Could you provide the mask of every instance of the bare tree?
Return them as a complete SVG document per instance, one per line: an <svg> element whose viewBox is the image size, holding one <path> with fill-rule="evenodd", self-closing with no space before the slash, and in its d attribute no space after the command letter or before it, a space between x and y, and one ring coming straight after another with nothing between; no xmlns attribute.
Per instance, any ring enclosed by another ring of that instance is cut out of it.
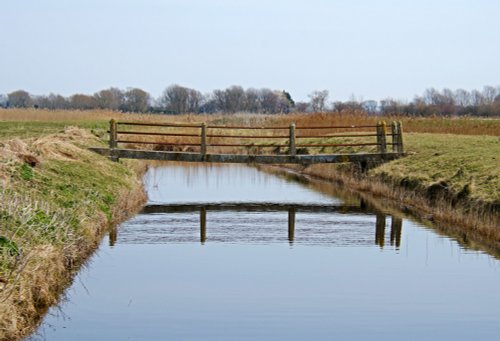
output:
<svg viewBox="0 0 500 341"><path fill-rule="evenodd" d="M226 112L236 113L244 108L245 98L245 91L241 86L237 86L233 85L224 91L225 95L225 102Z"/></svg>
<svg viewBox="0 0 500 341"><path fill-rule="evenodd" d="M467 91L463 89L458 89L455 91L454 98L456 105L463 107L466 107L470 105L471 104L470 93Z"/></svg>
<svg viewBox="0 0 500 341"><path fill-rule="evenodd" d="M261 111L261 104L259 98L259 91L256 89L250 88L245 91L245 98L243 107L243 111L256 113Z"/></svg>
<svg viewBox="0 0 500 341"><path fill-rule="evenodd" d="M94 94L98 107L102 109L119 110L122 105L124 101L124 95L123 91L117 88L111 88L100 91Z"/></svg>
<svg viewBox="0 0 500 341"><path fill-rule="evenodd" d="M326 105L329 94L328 90L323 90L321 91L314 91L310 94L308 96L310 99L310 103L313 111L316 112L324 112L326 108Z"/></svg>
<svg viewBox="0 0 500 341"><path fill-rule="evenodd" d="M172 85L165 89L159 101L161 106L168 112L176 114L187 113L189 112L194 113L199 112L203 99L203 95L198 91L193 89L187 88L176 84Z"/></svg>
<svg viewBox="0 0 500 341"><path fill-rule="evenodd" d="M490 105L494 102L497 95L497 89L494 87L490 86L486 86L483 88L482 95L484 102L485 105Z"/></svg>
<svg viewBox="0 0 500 341"><path fill-rule="evenodd" d="M194 89L188 89L188 102L187 104L188 112L193 113L198 113L204 101L204 97L203 94L199 91Z"/></svg>
<svg viewBox="0 0 500 341"><path fill-rule="evenodd" d="M166 88L160 98L160 104L164 107L167 112L175 114L179 114L187 112L188 108L188 100L189 94L187 88L175 84Z"/></svg>
<svg viewBox="0 0 500 341"><path fill-rule="evenodd" d="M145 112L149 109L150 101L150 95L142 89L136 88L132 88L127 90L124 94L124 101L121 109L132 112Z"/></svg>
<svg viewBox="0 0 500 341"><path fill-rule="evenodd" d="M362 109L366 111L369 114L374 114L377 112L378 102L374 100L365 100L367 101L363 101L361 104Z"/></svg>
<svg viewBox="0 0 500 341"><path fill-rule="evenodd" d="M273 114L277 112L277 108L278 106L279 100L278 96L276 92L269 89L261 89L259 92L259 97L261 109L263 113L268 113Z"/></svg>
<svg viewBox="0 0 500 341"><path fill-rule="evenodd" d="M6 108L7 106L8 100L6 95L2 94L0 94L0 107L2 108Z"/></svg>
<svg viewBox="0 0 500 341"><path fill-rule="evenodd" d="M484 99L482 93L477 90L472 90L470 97L471 99L471 105L474 106L478 107L484 104Z"/></svg>
<svg viewBox="0 0 500 341"><path fill-rule="evenodd" d="M295 108L296 112L302 113L303 112L308 112L310 108L309 107L309 103L307 102L296 102L295 104Z"/></svg>
<svg viewBox="0 0 500 341"><path fill-rule="evenodd" d="M96 99L92 96L83 94L76 94L71 96L69 101L70 103L71 108L76 109L83 110L87 110L94 109L98 106L97 105Z"/></svg>
<svg viewBox="0 0 500 341"><path fill-rule="evenodd" d="M8 106L13 107L20 107L18 108L24 107L24 108L28 107L32 105L32 100L30 94L26 91L22 90L19 90L12 92L7 95L8 105Z"/></svg>

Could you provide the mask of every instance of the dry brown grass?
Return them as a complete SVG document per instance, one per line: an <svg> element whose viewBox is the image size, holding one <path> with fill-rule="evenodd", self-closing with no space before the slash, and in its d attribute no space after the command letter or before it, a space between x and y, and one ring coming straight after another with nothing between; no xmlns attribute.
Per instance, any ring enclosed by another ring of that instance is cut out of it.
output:
<svg viewBox="0 0 500 341"><path fill-rule="evenodd" d="M92 110L88 111L70 110L15 109L0 109L0 122L76 122L101 122L113 119L124 121L153 122L182 122L236 125L258 126L285 125L294 122L299 126L330 125L354 125L375 124L382 119L388 122L395 120L402 121L405 132L437 133L444 134L475 135L483 135L500 136L500 119L492 119L469 117L417 117L395 116L370 116L356 111L337 113L294 113L286 115L266 115L242 113L231 115L224 115L220 114L212 115L189 114L181 115L145 114L124 113L105 110Z"/></svg>
<svg viewBox="0 0 500 341"><path fill-rule="evenodd" d="M57 301L63 289L70 283L75 272L98 245L109 223L121 221L134 213L145 200L142 185L135 174L122 165L113 163L85 149L88 144L101 143L91 133L80 129L70 128L66 132L31 140L17 140L0 145L0 172L4 177L0 190L0 234L4 239L0 252L0 340L14 340L28 334L42 317L48 307ZM26 154L36 157L37 162L33 167L26 164ZM136 167L139 174L143 171L144 167ZM5 240L9 243L5 248Z"/></svg>

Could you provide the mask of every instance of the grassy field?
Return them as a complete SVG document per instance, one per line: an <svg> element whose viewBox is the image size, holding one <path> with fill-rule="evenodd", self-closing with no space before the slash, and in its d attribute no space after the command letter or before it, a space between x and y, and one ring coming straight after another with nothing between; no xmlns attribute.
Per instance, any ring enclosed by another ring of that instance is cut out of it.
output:
<svg viewBox="0 0 500 341"><path fill-rule="evenodd" d="M386 177L390 177L392 181L412 189L412 186L422 185L425 189L435 185L439 185L452 193L461 194L473 200L478 200L500 206L500 138L493 136L470 136L443 134L410 133L405 136L408 156L380 166L373 170L370 174Z"/></svg>

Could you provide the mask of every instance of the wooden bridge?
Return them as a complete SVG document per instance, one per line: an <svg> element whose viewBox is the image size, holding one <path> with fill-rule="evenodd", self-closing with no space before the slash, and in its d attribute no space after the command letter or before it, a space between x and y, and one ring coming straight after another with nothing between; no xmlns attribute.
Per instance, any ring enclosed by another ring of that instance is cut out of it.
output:
<svg viewBox="0 0 500 341"><path fill-rule="evenodd" d="M278 164L307 164L353 162L364 164L371 162L381 162L394 159L403 155L403 130L400 122L392 122L389 133L385 122L380 122L375 125L329 126L297 126L293 123L288 126L272 126L266 127L234 126L182 123L119 122L111 119L109 133L109 148L90 148L94 151L117 161L121 158L174 161L199 162Z"/></svg>

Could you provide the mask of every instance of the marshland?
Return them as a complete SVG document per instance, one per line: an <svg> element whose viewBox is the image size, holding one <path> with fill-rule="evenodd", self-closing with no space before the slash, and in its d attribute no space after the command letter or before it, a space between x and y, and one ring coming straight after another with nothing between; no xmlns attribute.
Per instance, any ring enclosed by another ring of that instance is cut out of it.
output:
<svg viewBox="0 0 500 341"><path fill-rule="evenodd" d="M452 255L433 270L441 274L435 279L448 288L455 277L466 278L469 268L459 266L455 272L444 270L458 260L473 259L484 267L485 282L496 283L496 266L500 251L498 204L499 184L498 165L500 120L478 118L411 118L400 116L375 117L357 112L277 115L166 115L126 114L109 111L59 111L24 109L2 109L2 215L4 243L2 261L3 329L11 335L25 335L40 321L41 325L31 338L64 339L75 333L83 339L103 336L88 334L94 323L118 324L122 302L145 304L130 314L132 319L140 321L146 307L168 325L177 326L172 334L153 329L146 334L129 329L105 337L118 339L132 335L143 337L188 335L201 337L187 325L200 322L214 339L222 335L222 322L248 329L230 329L230 337L274 335L266 326L271 319L278 325L291 323L297 332L314 329L329 331L347 323L348 317L337 325L324 319L342 312L332 307L351 303L352 313L362 311L360 334L376 332L370 312L372 301L366 304L354 298L355 292L369 290L351 272L345 273L338 263L324 264L325 259L344 259L362 273L383 265L379 278L393 278L391 264L405 273L403 287L412 287L420 270L411 270L412 266L428 266L430 255ZM107 145L109 119L144 122L197 123L256 126L297 124L303 126L346 124L367 125L382 120L400 120L405 130L405 157L363 171L350 164L298 166L248 166L147 163L135 160L123 160L117 163L91 152L86 148ZM413 314L421 323L431 325L431 319L414 310L416 303L403 304L407 297L385 282L376 284L398 293L388 314ZM330 295L314 283L331 283L336 272L343 273L347 299ZM197 314L187 316L193 302L204 302L208 320ZM455 316L449 322L452 326L457 319L480 319L475 305L470 303L469 315ZM157 214L139 213L151 205L166 206ZM286 292L295 297L303 309L299 315ZM113 283L132 283L118 295ZM194 278L208 282L204 288L192 287ZM153 304L142 292L163 297ZM255 280L252 290L243 285L243 278ZM318 205L338 208L316 212L312 209ZM467 286L458 286L456 294L473 295L465 291ZM163 315L162 307L174 304L170 314ZM483 291L493 305L496 297L489 291ZM262 301L261 305L250 305L250 296ZM296 210L275 208L284 205L298 205ZM436 184L447 189L431 195ZM93 274L110 283L94 283ZM485 322L485 335L496 330ZM242 264L246 274L235 270L236 264ZM220 309L234 309L231 318ZM188 210L176 211L176 205L189 206ZM257 317L262 309L271 311L264 317ZM319 312L313 323L305 317ZM80 313L93 310L92 319ZM102 307L107 295L113 303ZM109 266L124 270L108 273ZM322 296L330 298L321 303L316 298ZM277 308L264 304L266 300L272 301ZM377 323L384 327L385 314ZM311 276L317 278L314 282L303 281ZM138 285L141 278L154 278ZM222 292L234 292L223 299ZM316 297L306 293L319 290ZM310 267L318 265L313 276ZM176 316L177 311L184 311L183 317ZM161 265L165 259L169 259L167 267ZM137 273L133 281L126 276ZM276 261L270 268L263 264ZM390 299L382 294L379 300Z"/></svg>

